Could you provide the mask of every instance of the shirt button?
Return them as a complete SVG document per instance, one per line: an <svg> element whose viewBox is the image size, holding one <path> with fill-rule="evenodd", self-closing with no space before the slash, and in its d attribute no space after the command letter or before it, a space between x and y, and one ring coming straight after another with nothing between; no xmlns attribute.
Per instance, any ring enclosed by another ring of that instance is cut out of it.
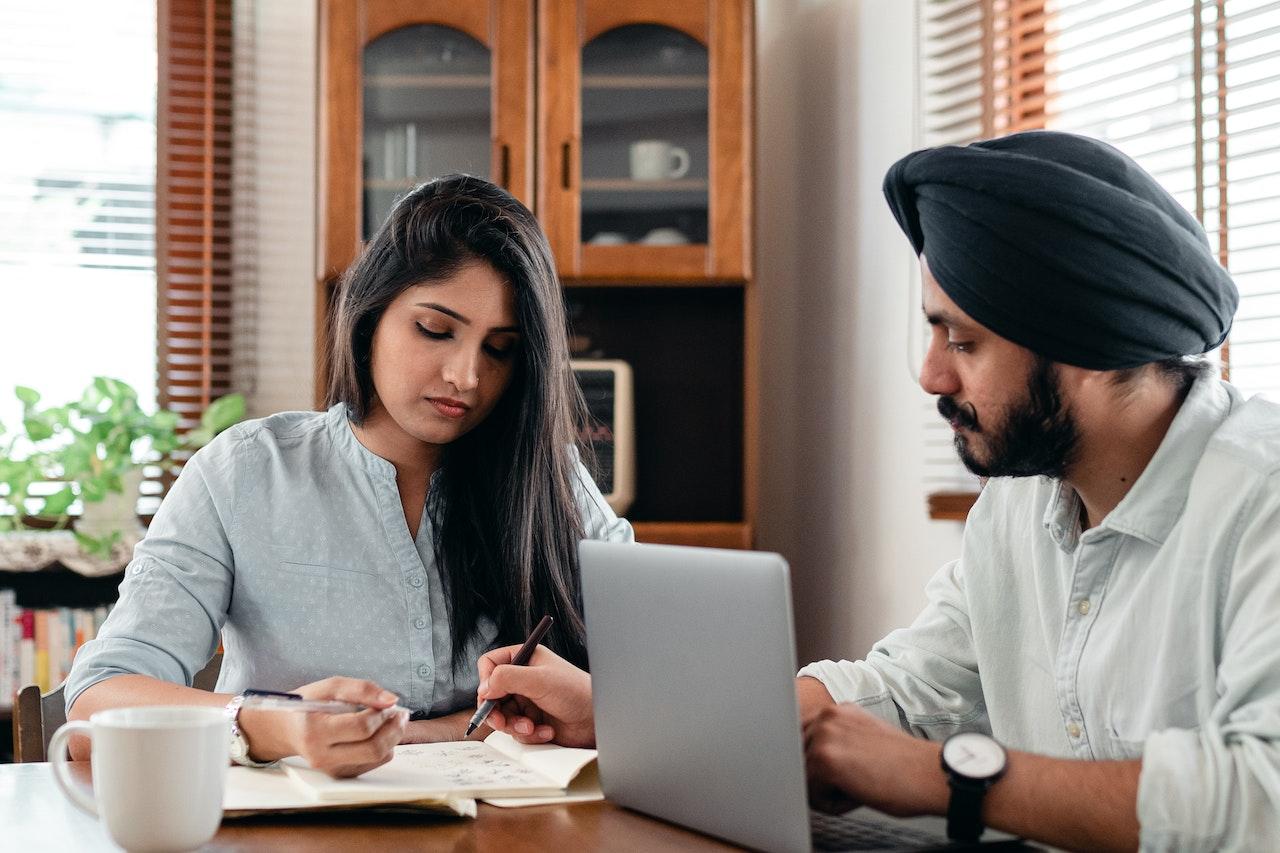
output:
<svg viewBox="0 0 1280 853"><path fill-rule="evenodd" d="M412 587L418 588L422 587L425 581L420 576L416 576L411 578L409 582Z"/></svg>
<svg viewBox="0 0 1280 853"><path fill-rule="evenodd" d="M1067 733L1072 738L1078 738L1081 734L1081 730L1078 724L1072 722L1067 727Z"/></svg>
<svg viewBox="0 0 1280 853"><path fill-rule="evenodd" d="M427 624L426 618L419 617L414 620L413 624L415 628L421 630L426 628Z"/></svg>
<svg viewBox="0 0 1280 853"><path fill-rule="evenodd" d="M417 672L418 676L424 680L430 678L432 674L432 669L430 665L423 664L418 667Z"/></svg>
<svg viewBox="0 0 1280 853"><path fill-rule="evenodd" d="M1090 610L1091 604L1088 599L1080 600L1077 605L1077 610L1080 615L1084 616L1088 614Z"/></svg>

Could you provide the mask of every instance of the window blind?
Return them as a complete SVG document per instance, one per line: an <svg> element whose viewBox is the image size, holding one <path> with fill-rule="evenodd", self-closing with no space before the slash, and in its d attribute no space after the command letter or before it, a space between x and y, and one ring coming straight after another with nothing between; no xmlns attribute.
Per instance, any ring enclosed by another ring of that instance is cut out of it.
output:
<svg viewBox="0 0 1280 853"><path fill-rule="evenodd" d="M232 245L233 55L232 0L160 0L159 7L156 214L158 387L160 405L179 413L181 429L193 427L211 401L232 391Z"/></svg>
<svg viewBox="0 0 1280 853"><path fill-rule="evenodd" d="M918 0L921 58L920 133L922 145L957 144L1024 129L1048 128L1086 134L1113 143L1155 176L1203 224L1220 262L1231 271L1242 294L1235 325L1221 356L1224 373L1247 395L1260 392L1280 397L1280 94L1280 3L1275 0L1142 0L1138 3L1083 0ZM950 453L950 434L935 414L929 426L927 493L946 496L932 501L935 518L944 504L958 518L968 509L960 495L974 492L974 482Z"/></svg>
<svg viewBox="0 0 1280 853"><path fill-rule="evenodd" d="M917 0L919 51L918 140L920 147L958 144L1041 126L1044 110L1045 70L1045 0ZM965 469L954 450L952 430L937 414L934 400L930 397L922 406L925 445L924 484L931 518L963 521L979 488L979 480ZM912 322L924 324L915 302ZM927 345L928 329L916 337Z"/></svg>

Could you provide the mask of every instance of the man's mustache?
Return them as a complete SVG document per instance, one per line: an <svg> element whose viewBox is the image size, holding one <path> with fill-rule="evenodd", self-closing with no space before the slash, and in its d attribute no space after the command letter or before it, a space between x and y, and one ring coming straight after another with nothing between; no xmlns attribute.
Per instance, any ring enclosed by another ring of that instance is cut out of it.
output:
<svg viewBox="0 0 1280 853"><path fill-rule="evenodd" d="M980 432L975 407L970 403L958 404L954 399L948 396L943 396L938 399L937 408L939 413L944 419L961 427L976 432Z"/></svg>

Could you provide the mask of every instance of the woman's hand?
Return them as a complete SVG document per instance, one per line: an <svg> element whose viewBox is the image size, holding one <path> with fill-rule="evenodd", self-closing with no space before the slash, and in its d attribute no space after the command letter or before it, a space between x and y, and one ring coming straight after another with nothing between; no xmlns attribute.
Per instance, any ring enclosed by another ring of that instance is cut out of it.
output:
<svg viewBox="0 0 1280 853"><path fill-rule="evenodd" d="M496 730L506 732L522 743L533 744L551 742L574 747L595 747L595 738L590 675L542 646L537 647L527 666L516 666L510 664L520 647L513 645L488 652L478 662L480 683L477 695L480 702L491 699L498 702L485 722Z"/></svg>
<svg viewBox="0 0 1280 853"><path fill-rule="evenodd" d="M342 677L333 677L302 686L295 691L307 700L334 700L367 706L362 712L339 714L259 710L245 707L241 712L239 725L249 744L251 758L267 761L298 754L313 767L336 778L353 777L386 763L392 758L394 747L402 738L408 718L408 710L396 708L397 696L368 681Z"/></svg>

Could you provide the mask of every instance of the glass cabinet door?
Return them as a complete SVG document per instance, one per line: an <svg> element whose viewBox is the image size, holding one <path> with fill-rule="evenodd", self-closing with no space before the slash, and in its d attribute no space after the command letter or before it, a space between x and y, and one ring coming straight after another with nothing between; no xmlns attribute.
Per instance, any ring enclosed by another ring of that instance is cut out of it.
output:
<svg viewBox="0 0 1280 853"><path fill-rule="evenodd" d="M539 215L547 231L562 278L585 281L660 281L675 284L742 281L750 277L750 233L751 24L749 0L648 0L630 3L611 0L540 3L538 33Z"/></svg>
<svg viewBox="0 0 1280 853"><path fill-rule="evenodd" d="M583 45L581 59L580 239L588 246L634 245L673 246L708 243L709 196L708 50L702 43L677 29L653 24L632 24L608 30Z"/></svg>
<svg viewBox="0 0 1280 853"><path fill-rule="evenodd" d="M370 42L363 50L362 209L361 237L367 241L384 220L396 199L418 184L445 174L460 172L491 179L492 95L492 62L490 49L461 30L439 25L415 25L398 28Z"/></svg>

